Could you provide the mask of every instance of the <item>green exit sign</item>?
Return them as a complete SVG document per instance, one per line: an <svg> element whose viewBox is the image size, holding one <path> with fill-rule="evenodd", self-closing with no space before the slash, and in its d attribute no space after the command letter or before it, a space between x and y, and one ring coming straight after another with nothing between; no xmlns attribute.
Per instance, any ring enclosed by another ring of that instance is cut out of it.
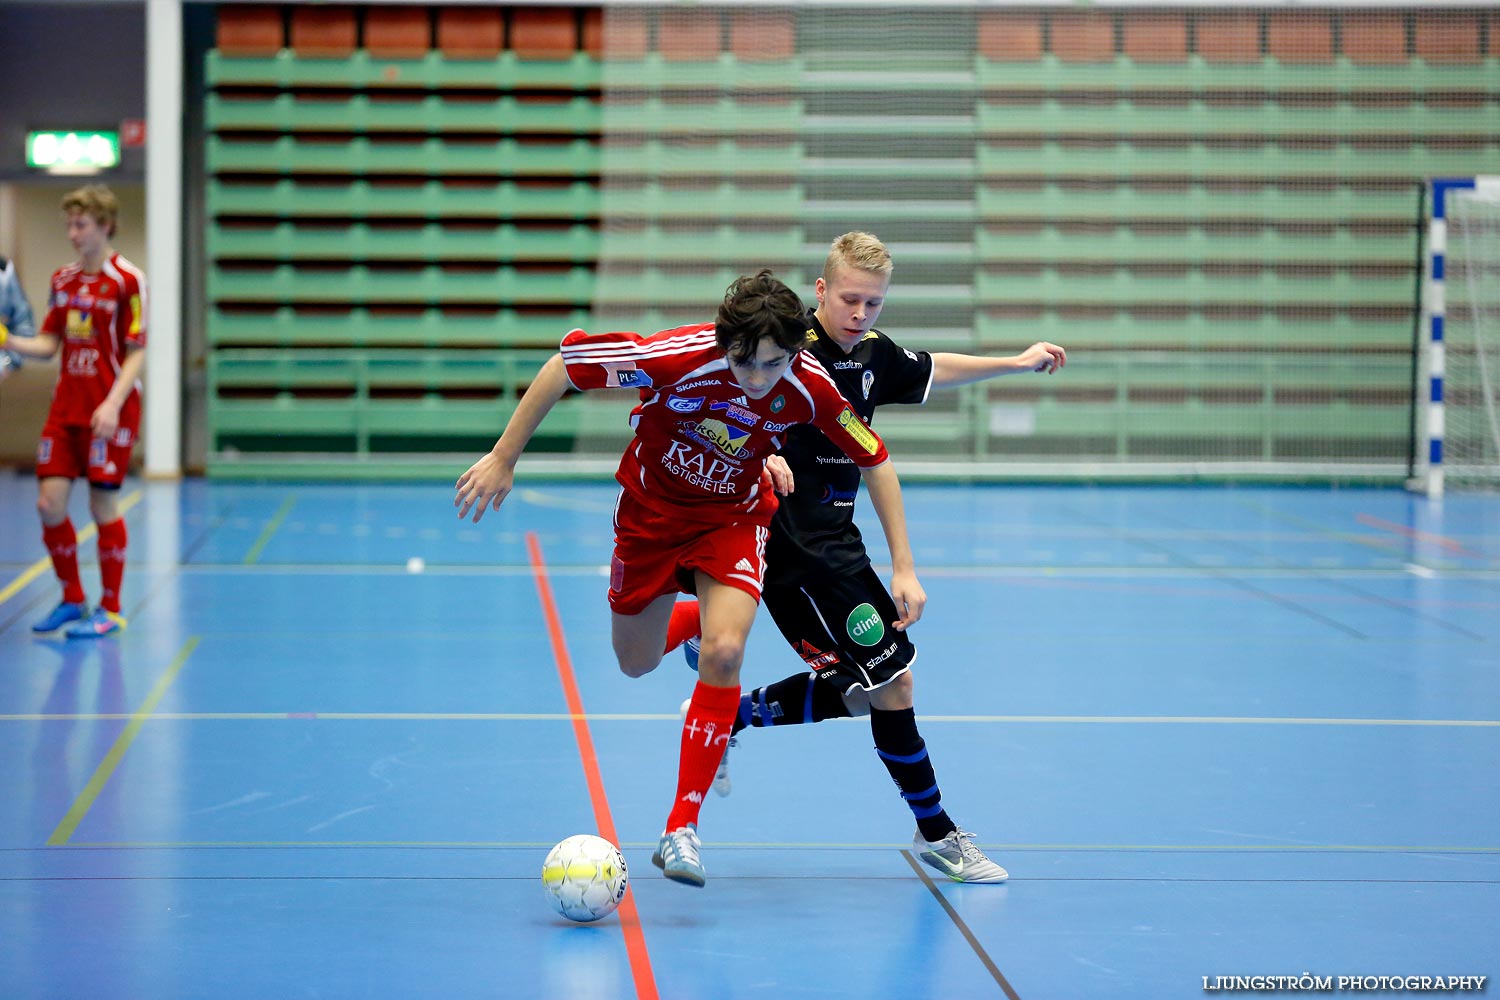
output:
<svg viewBox="0 0 1500 1000"><path fill-rule="evenodd" d="M118 166L120 156L119 133L114 131L34 131L28 133L26 143L27 166L55 173L91 174Z"/></svg>

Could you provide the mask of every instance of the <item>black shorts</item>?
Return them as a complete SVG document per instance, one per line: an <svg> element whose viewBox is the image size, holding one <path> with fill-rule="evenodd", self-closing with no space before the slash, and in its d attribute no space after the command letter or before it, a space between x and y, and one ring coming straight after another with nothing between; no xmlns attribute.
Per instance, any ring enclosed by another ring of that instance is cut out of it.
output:
<svg viewBox="0 0 1500 1000"><path fill-rule="evenodd" d="M761 600L786 639L820 679L834 683L845 693L857 687L870 691L884 685L911 667L917 651L905 632L897 632L891 625L899 618L893 600L876 572L867 565L862 571L846 575L836 575L795 586L766 582Z"/></svg>

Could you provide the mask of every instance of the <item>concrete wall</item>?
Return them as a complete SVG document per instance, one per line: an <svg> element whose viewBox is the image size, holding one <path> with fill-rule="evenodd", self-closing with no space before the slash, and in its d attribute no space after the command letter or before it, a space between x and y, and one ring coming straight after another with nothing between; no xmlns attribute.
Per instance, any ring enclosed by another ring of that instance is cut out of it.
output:
<svg viewBox="0 0 1500 1000"><path fill-rule="evenodd" d="M118 129L123 120L145 118L145 7L143 1L106 3L0 0L0 155L0 181L26 180L33 172L25 166L24 141L26 131L56 128ZM111 176L118 180L144 181L144 150L122 150L122 164Z"/></svg>

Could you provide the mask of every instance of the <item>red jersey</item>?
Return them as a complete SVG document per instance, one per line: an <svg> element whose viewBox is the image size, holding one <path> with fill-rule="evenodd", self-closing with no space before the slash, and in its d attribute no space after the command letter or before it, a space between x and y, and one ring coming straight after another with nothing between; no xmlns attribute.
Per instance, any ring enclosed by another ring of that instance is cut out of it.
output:
<svg viewBox="0 0 1500 1000"><path fill-rule="evenodd" d="M52 277L48 307L40 331L62 339L61 371L53 398L51 416L62 425L89 425L93 413L112 388L125 357L127 346L144 347L146 336L146 278L140 270L116 252L105 260L97 273L85 273L78 261L56 271ZM126 402L139 398L137 384Z"/></svg>
<svg viewBox="0 0 1500 1000"><path fill-rule="evenodd" d="M849 405L820 361L805 351L797 351L781 379L760 399L750 400L734 378L711 323L666 330L646 337L626 332L590 335L576 329L562 340L561 351L570 384L579 389L619 387L640 389L643 401L630 413L635 435L622 458L616 478L627 491L658 512L700 521L769 523L779 503L764 471L765 458L782 447L789 426L813 423L858 466L868 468L889 460L884 444Z"/></svg>

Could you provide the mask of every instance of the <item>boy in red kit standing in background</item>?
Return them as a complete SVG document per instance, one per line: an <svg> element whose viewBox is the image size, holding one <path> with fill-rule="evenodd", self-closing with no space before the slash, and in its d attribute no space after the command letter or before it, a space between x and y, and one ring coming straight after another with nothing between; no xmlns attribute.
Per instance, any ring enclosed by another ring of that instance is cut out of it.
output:
<svg viewBox="0 0 1500 1000"><path fill-rule="evenodd" d="M118 505L119 490L128 469L141 418L140 374L143 366L146 331L146 281L143 273L109 246L117 225L119 203L109 188L93 184L68 193L62 200L68 235L79 259L53 273L41 328L34 337L10 336L2 346L22 356L46 359L62 352L59 377L37 452L38 504L44 541L63 591L61 602L32 629L40 634L65 628L69 638L94 638L118 632L127 625L119 603L128 533ZM90 614L77 563L77 536L67 510L74 478L88 479L90 509L98 530L98 552L103 588L98 607Z"/></svg>

